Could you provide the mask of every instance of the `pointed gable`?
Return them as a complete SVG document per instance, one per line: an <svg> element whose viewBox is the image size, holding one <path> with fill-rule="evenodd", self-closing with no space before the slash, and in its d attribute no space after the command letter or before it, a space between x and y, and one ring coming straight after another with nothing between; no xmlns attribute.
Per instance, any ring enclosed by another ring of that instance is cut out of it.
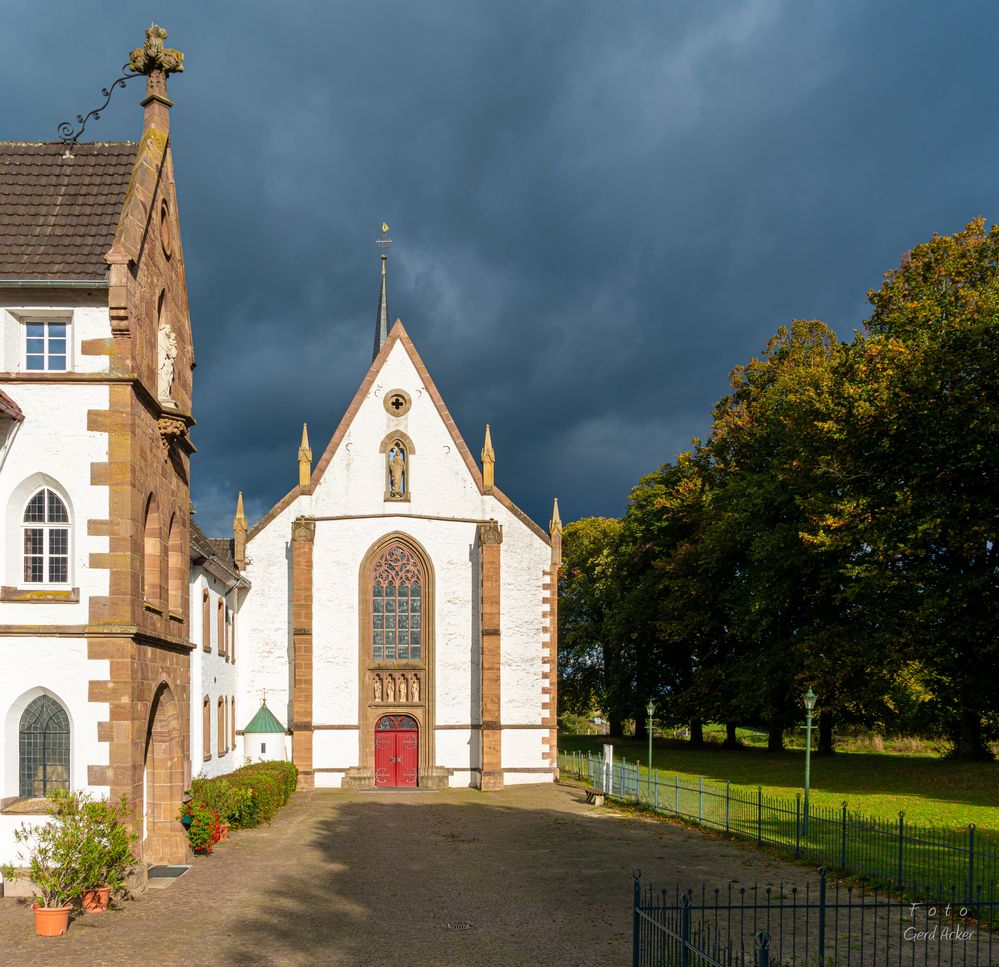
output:
<svg viewBox="0 0 999 967"><path fill-rule="evenodd" d="M316 466L311 477L311 493L318 494L323 480L329 473L335 458L343 451L359 413L365 405L380 409L382 404L374 398L373 391L379 388L386 393L395 387L385 384L384 377L394 352L402 352L420 384L421 397L425 393L443 427L454 457L459 461L476 496L495 498L542 540L548 543L548 534L496 487L489 496L484 490L481 472L421 358L401 322L397 320L373 362ZM296 486L250 531L250 540L300 495L300 489ZM378 451L379 440L365 440L366 452ZM431 454L424 452L419 455L424 460L429 459Z"/></svg>

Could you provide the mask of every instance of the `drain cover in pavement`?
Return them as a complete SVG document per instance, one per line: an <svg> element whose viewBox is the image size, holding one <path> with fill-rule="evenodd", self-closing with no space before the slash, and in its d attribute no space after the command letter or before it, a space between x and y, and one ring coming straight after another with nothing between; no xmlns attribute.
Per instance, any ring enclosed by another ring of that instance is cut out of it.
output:
<svg viewBox="0 0 999 967"><path fill-rule="evenodd" d="M187 872L191 867L188 865L160 865L151 867L147 871L148 878L176 878Z"/></svg>
<svg viewBox="0 0 999 967"><path fill-rule="evenodd" d="M448 930L461 931L471 928L472 924L468 922L456 922L448 921L447 926Z"/></svg>

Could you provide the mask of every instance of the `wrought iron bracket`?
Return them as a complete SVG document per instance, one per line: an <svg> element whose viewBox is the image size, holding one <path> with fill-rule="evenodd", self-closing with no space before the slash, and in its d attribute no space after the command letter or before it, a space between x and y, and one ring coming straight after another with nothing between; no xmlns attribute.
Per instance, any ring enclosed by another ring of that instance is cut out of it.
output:
<svg viewBox="0 0 999 967"><path fill-rule="evenodd" d="M129 72L129 63L122 66L123 75L118 78L107 88L102 88L101 93L105 98L103 103L85 115L80 114L76 115L76 123L80 127L74 130L74 124L69 121L62 122L58 127L59 139L71 148L77 143L90 119L99 120L102 112L106 109L116 88L125 88L127 80L142 76L141 72Z"/></svg>

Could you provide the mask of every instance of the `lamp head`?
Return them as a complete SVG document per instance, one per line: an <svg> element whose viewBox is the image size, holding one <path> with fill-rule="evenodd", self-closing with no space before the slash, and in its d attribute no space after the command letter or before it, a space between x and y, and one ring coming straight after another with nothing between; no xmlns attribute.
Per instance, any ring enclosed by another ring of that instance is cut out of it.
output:
<svg viewBox="0 0 999 967"><path fill-rule="evenodd" d="M817 697L810 685L804 697L804 703L805 707L809 712L813 710L817 701Z"/></svg>
<svg viewBox="0 0 999 967"><path fill-rule="evenodd" d="M646 710L649 716L652 717L655 710L655 705L651 699L646 706Z"/></svg>

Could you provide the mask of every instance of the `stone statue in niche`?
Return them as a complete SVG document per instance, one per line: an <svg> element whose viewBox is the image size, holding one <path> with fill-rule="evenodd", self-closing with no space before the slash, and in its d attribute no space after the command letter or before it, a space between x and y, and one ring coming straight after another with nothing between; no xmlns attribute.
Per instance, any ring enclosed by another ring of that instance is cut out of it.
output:
<svg viewBox="0 0 999 967"><path fill-rule="evenodd" d="M174 368L178 350L176 337L171 328L165 323L161 323L158 332L158 381L157 392L159 400L174 406L178 405L171 398L172 385L174 378Z"/></svg>
<svg viewBox="0 0 999 967"><path fill-rule="evenodd" d="M414 675L412 678L410 694L410 702L418 702L420 699L420 684L418 675Z"/></svg>
<svg viewBox="0 0 999 967"><path fill-rule="evenodd" d="M407 701L407 679L405 675L401 675L400 678L398 688L398 700L403 703Z"/></svg>
<svg viewBox="0 0 999 967"><path fill-rule="evenodd" d="M406 492L406 465L405 452L400 444L396 443L390 450L388 464L390 488L389 492L391 497L404 497Z"/></svg>
<svg viewBox="0 0 999 967"><path fill-rule="evenodd" d="M374 679L373 692L373 698L375 702L381 702L383 694L383 685L381 675L376 675Z"/></svg>
<svg viewBox="0 0 999 967"><path fill-rule="evenodd" d="M393 675L388 675L386 682L386 701L391 702L395 702L395 679Z"/></svg>

